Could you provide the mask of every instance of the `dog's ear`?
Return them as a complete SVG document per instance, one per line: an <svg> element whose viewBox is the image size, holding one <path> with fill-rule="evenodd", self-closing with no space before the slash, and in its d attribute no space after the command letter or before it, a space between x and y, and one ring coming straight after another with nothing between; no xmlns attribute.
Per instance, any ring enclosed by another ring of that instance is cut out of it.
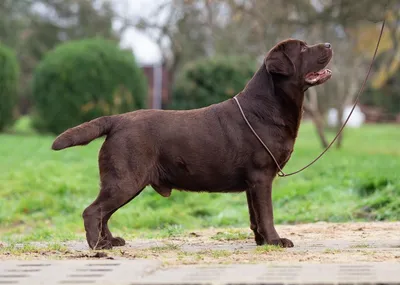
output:
<svg viewBox="0 0 400 285"><path fill-rule="evenodd" d="M284 51L280 50L270 52L266 57L265 60L265 65L268 72L272 74L277 74L285 76L292 76L295 72L295 68L293 63L291 60Z"/></svg>

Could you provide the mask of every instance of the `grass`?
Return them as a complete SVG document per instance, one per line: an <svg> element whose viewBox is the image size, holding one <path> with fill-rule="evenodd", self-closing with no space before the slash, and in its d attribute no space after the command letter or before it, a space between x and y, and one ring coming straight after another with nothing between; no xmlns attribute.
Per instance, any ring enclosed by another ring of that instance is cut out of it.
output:
<svg viewBox="0 0 400 285"><path fill-rule="evenodd" d="M219 232L217 233L213 236L211 238L216 240L223 241L245 240L249 237L249 234L245 232L238 231L232 230L228 230L230 231L223 232Z"/></svg>
<svg viewBox="0 0 400 285"><path fill-rule="evenodd" d="M18 122L14 132L0 135L0 241L60 241L85 238L81 213L97 196L99 183L98 179L97 156L102 139L98 139L87 146L68 149L60 152L51 151L50 147L54 137L37 135L29 129L29 122L26 118ZM335 222L377 220L400 220L400 134L399 127L395 125L369 125L358 129L346 129L343 148L339 150L334 148L312 167L297 175L285 178L277 178L274 182L274 194L275 222L280 223L297 223L321 221ZM164 198L148 187L140 196L114 214L110 222L110 228L116 234L132 236L178 236L187 230L206 227L248 227L249 222L245 194L220 194L173 192L169 199ZM312 125L306 123L302 125L293 156L284 171L289 172L299 169L319 154L321 150ZM241 238L226 233L215 238L227 239Z"/></svg>
<svg viewBox="0 0 400 285"><path fill-rule="evenodd" d="M209 254L214 258L216 259L230 256L234 253L233 252L228 250L209 250L211 251L206 251L205 254Z"/></svg>
<svg viewBox="0 0 400 285"><path fill-rule="evenodd" d="M326 254L336 254L341 253L341 250L337 249L325 249L324 252Z"/></svg>
<svg viewBox="0 0 400 285"><path fill-rule="evenodd" d="M371 246L368 244L358 244L351 246L351 248L368 248Z"/></svg>
<svg viewBox="0 0 400 285"><path fill-rule="evenodd" d="M37 246L27 243L23 244L12 244L5 246L0 247L0 254L9 254L14 256L27 254L28 253L33 253L54 252L67 252L68 248L58 243L51 243L44 246Z"/></svg>
<svg viewBox="0 0 400 285"><path fill-rule="evenodd" d="M181 246L174 244L169 243L161 246L157 246L149 248L150 251L158 253L163 252L177 250L179 250Z"/></svg>
<svg viewBox="0 0 400 285"><path fill-rule="evenodd" d="M256 248L255 252L260 254L272 252L282 251L285 250L281 247L276 245L264 245Z"/></svg>

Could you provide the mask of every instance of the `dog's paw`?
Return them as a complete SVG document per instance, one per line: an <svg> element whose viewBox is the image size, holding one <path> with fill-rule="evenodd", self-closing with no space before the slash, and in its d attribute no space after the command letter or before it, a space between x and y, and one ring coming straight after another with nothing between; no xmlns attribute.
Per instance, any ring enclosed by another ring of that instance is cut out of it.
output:
<svg viewBox="0 0 400 285"><path fill-rule="evenodd" d="M90 248L94 250L105 250L112 249L112 243L110 241L106 240L101 240L103 241L89 242L89 244Z"/></svg>
<svg viewBox="0 0 400 285"><path fill-rule="evenodd" d="M294 245L292 241L288 239L284 238L279 238L279 239L268 241L267 244L276 245L285 248L289 248L294 247Z"/></svg>
<svg viewBox="0 0 400 285"><path fill-rule="evenodd" d="M254 233L256 245L260 246L266 244L265 240L262 236L262 235L256 232Z"/></svg>
<svg viewBox="0 0 400 285"><path fill-rule="evenodd" d="M126 243L124 239L120 237L113 237L111 241L113 247L114 246L124 246Z"/></svg>

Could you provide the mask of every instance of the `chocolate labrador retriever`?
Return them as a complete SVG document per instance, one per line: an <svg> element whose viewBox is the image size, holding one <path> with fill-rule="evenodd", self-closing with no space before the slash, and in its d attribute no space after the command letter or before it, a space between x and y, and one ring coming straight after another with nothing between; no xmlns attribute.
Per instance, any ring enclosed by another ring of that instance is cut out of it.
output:
<svg viewBox="0 0 400 285"><path fill-rule="evenodd" d="M147 185L151 185L159 194L165 197L170 196L172 189L200 192L246 192L251 226L257 245L272 244L284 247L293 247L292 241L280 237L274 227L273 208L271 198L272 182L278 172L278 168L269 154L247 125L234 99L230 99L204 108L180 111L166 110L141 110L118 115L101 117L67 130L56 138L52 146L53 151L77 145L85 145L96 138L106 135L106 139L101 148L99 155L99 164L101 187L98 197L83 213L87 242L92 249L109 249L113 246L122 246L126 242L121 238L112 236L107 224L112 214L137 196ZM323 83L331 77L331 71L325 68L333 54L330 43L323 43L310 46L299 40L289 39L279 43L268 52L261 66L242 91L236 96L249 122L263 141L269 148L282 168L288 161L292 153L303 111L304 92L310 87Z"/></svg>

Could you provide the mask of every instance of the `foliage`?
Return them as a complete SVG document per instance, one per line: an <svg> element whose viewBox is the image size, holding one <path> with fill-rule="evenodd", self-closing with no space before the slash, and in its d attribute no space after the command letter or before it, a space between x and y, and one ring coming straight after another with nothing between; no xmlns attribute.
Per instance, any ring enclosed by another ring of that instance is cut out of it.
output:
<svg viewBox="0 0 400 285"><path fill-rule="evenodd" d="M396 125L383 125L365 126L359 129L346 129L347 138L341 150L331 150L313 166L300 174L286 178L277 178L274 183L273 198L276 223L296 223L322 221L337 222L379 220L400 220L400 197L400 151L398 147L400 136ZM84 147L67 149L61 152L52 152L49 147L54 137L38 136L0 135L0 156L0 201L7 201L5 208L0 206L0 221L3 239L15 240L18 234L22 234L25 240L49 240L53 242L66 239L84 238L83 222L81 216L82 211L94 200L98 192L98 183L97 154L103 139L97 140ZM248 227L249 221L245 194L223 194L193 193L174 191L167 200L148 187L134 200L122 208L111 218L110 227L112 231L125 237L129 235L137 237L151 230L164 229L164 236L172 236L181 231L205 227ZM305 124L301 127L293 156L285 168L288 173L298 169L307 163L319 153L319 143L311 124Z"/></svg>
<svg viewBox="0 0 400 285"><path fill-rule="evenodd" d="M374 65L375 72L371 77L371 87L375 89L379 89L384 85L397 73L400 68L400 51L399 47L400 39L400 12L399 8L394 10L388 10L385 18L386 20L386 28L382 36L381 41L377 55L377 59ZM380 31L380 27L373 23L365 23L362 27L362 29L354 29L351 33L353 37L360 37L354 47L355 52L365 54L369 57L372 57L374 51L371 47L371 43L376 42L379 36Z"/></svg>
<svg viewBox="0 0 400 285"><path fill-rule="evenodd" d="M177 109L190 109L202 107L217 103L232 97L244 89L247 82L254 74L256 66L254 62L246 57L224 57L223 56L197 60L189 63L183 67L180 75L177 79L173 93L172 108Z"/></svg>
<svg viewBox="0 0 400 285"><path fill-rule="evenodd" d="M172 73L184 64L198 57L219 54L229 55L246 54L253 56L258 56L264 53L280 40L293 36L310 42L310 32L317 26L321 29L331 26L336 28L332 31L325 31L322 36L318 36L318 41L325 38L329 34L329 41L335 36L343 42L343 34L353 27L381 21L386 11L399 11L399 2L395 0L388 0L385 6L373 0L355 1L349 0L315 1L303 0L283 0L279 1L271 0L238 1L222 0L214 1L196 0L194 1L172 1L155 5L149 16L144 14L140 15L137 27L152 37L158 43L163 54L164 60L169 61ZM369 42L365 44L365 46L370 46ZM159 21L160 17L165 20Z"/></svg>
<svg viewBox="0 0 400 285"><path fill-rule="evenodd" d="M400 85L395 76L394 78L388 80L386 84L379 89L375 89L369 88L363 95L361 102L369 106L374 106L386 111L385 119L394 119L396 115L400 113ZM399 75L400 77L400 70Z"/></svg>
<svg viewBox="0 0 400 285"><path fill-rule="evenodd" d="M20 34L26 27L30 19L24 16L28 14L30 6L30 0L4 0L0 2L0 42L12 48L18 47L18 41L21 39Z"/></svg>
<svg viewBox="0 0 400 285"><path fill-rule="evenodd" d="M371 84L371 87L367 88L361 97L360 102L365 105L370 106L376 107L384 111L385 115L385 119L394 119L396 115L400 113L400 83L398 79L400 76L400 68L390 73L390 70L382 69L378 70L375 79L382 79L378 86ZM386 54L384 53L377 56L376 61L375 68L382 67L383 66L382 61L384 61ZM400 60L396 57L390 63L400 63ZM400 56L400 49L399 54Z"/></svg>
<svg viewBox="0 0 400 285"><path fill-rule="evenodd" d="M4 128L12 123L14 115L13 113L17 102L17 89L19 70L18 63L15 55L13 51L8 48L4 46L0 45L0 130L1 132Z"/></svg>
<svg viewBox="0 0 400 285"><path fill-rule="evenodd" d="M198 1L173 1L169 3L161 3L155 6L150 17L142 15L138 27L155 39L163 53L163 58L168 62L169 70L173 78L185 63L201 56L212 56L216 54L231 55L245 54L255 58L263 55L279 41L293 37L313 44L323 41L328 41L333 44L334 56L329 66L333 71L334 76L328 83L313 89L318 94L312 102L305 100L306 112L312 117L320 136L322 145L327 145L324 129L326 110L336 108L340 118L347 105L351 104L358 89L362 82L364 73L359 71L367 69L380 28L380 21L387 15L386 27L379 52L384 51L387 57L371 76L369 83L383 83L399 66L398 60L393 62L392 58L399 58L400 28L400 2L395 0L386 1L385 5L373 0L356 1L346 0L318 1L300 0L296 1L288 0L276 1L272 0L232 1L225 0L215 1L196 0ZM335 147L341 147L344 135L340 135ZM338 120L338 129L342 123ZM159 22L159 18L167 19Z"/></svg>
<svg viewBox="0 0 400 285"><path fill-rule="evenodd" d="M15 49L18 56L19 63L21 67L21 71L19 91L21 99L20 102L20 111L24 113L30 111L31 105L31 98L30 81L35 67L45 54L59 44L66 41L96 37L100 37L118 42L122 31L113 27L113 21L115 16L115 12L110 1L96 0L1 0L0 4L0 41Z"/></svg>
<svg viewBox="0 0 400 285"><path fill-rule="evenodd" d="M36 105L37 113L36 125L39 129L55 133L59 133L68 128L100 116L125 112L144 107L147 86L145 78L140 68L136 65L135 60L131 52L121 50L112 42L100 39L88 39L90 40L73 41L59 46L45 57L35 72L33 82L33 97Z"/></svg>

